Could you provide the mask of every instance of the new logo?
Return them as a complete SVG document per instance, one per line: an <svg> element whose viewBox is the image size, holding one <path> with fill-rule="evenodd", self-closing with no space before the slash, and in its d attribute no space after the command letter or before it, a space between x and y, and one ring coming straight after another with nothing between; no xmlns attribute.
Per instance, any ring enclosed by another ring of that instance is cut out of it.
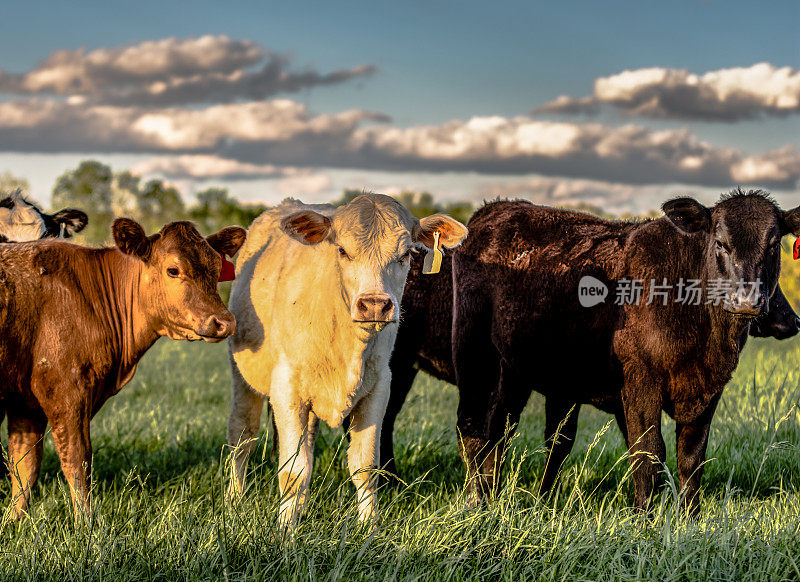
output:
<svg viewBox="0 0 800 582"><path fill-rule="evenodd" d="M580 304L584 307L591 307L604 302L609 292L608 287L601 281L591 276L583 276L579 282L578 291Z"/></svg>

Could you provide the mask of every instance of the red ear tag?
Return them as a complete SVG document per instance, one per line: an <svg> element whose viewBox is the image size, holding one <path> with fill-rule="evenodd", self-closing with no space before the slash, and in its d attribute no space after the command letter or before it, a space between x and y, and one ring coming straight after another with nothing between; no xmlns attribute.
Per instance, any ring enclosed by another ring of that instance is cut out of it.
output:
<svg viewBox="0 0 800 582"><path fill-rule="evenodd" d="M218 251L222 261L222 266L220 275L219 282L226 282L235 280L235 267L233 263L227 260L224 253Z"/></svg>
<svg viewBox="0 0 800 582"><path fill-rule="evenodd" d="M796 260L800 259L800 237L798 237L795 241L793 248L793 256L794 260Z"/></svg>

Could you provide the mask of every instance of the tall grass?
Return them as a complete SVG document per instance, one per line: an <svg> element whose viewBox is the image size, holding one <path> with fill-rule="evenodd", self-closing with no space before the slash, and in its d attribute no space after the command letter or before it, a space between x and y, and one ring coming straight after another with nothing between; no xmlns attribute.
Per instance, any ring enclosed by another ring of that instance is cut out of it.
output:
<svg viewBox="0 0 800 582"><path fill-rule="evenodd" d="M505 486L498 499L477 510L469 510L462 495L463 471L455 443L456 389L427 377L420 377L398 422L397 449L405 486L381 491L382 523L374 530L357 524L353 488L348 480L342 432L324 428L320 433L309 511L291 536L277 530L277 479L268 439L263 434L253 461L248 491L238 505L225 504L225 430L229 398L225 347L161 341L144 359L133 383L103 408L92 424L94 451L94 506L88 520L75 522L56 456L48 435L42 479L35 489L31 517L19 523L3 522L0 579L93 579L358 580L375 579L442 580L757 579L800 579L800 457L797 453L800 339L782 343L760 340L748 346L735 377L727 389L713 424L699 519L687 520L678 512L672 452L665 468L667 484L650 518L630 510L633 489L622 440L609 416L587 407L582 411L578 441L562 475L558 491L548 500L535 495L544 467L542 399L532 398L509 452ZM673 423L665 419L663 428L670 451L674 451ZM8 484L1 484L0 491L8 498Z"/></svg>

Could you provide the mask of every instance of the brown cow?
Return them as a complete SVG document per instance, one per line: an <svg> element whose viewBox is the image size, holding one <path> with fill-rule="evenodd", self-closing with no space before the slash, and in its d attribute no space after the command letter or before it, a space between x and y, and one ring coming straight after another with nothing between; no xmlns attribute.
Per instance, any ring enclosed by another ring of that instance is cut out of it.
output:
<svg viewBox="0 0 800 582"><path fill-rule="evenodd" d="M392 378L389 399L381 433L380 464L388 474L399 474L396 464L393 442L395 422L420 370L451 384L457 383L452 362L452 346L451 339L453 288L452 275L452 252L445 251L440 273L436 278L422 274L423 255L413 256L401 307L402 313L395 346L390 362ZM547 493L555 482L559 469L571 450L577 431L577 420L581 404L574 402L562 403L560 398L548 398L545 405L545 437L549 450L548 461L541 483L540 492ZM754 319L750 325L749 335L755 337L772 337L780 340L793 337L800 332L800 321L782 291L779 285L770 299L768 312ZM623 434L627 434L621 403L617 401L610 410L616 413L616 419ZM561 423L569 410L573 411L567 423ZM555 439L557 429L561 438Z"/></svg>
<svg viewBox="0 0 800 582"><path fill-rule="evenodd" d="M780 240L786 233L800 234L800 207L785 213L760 191L746 193L736 190L710 209L687 197L664 203L665 218L641 223L603 220L589 215L519 202L497 202L484 206L470 219L470 236L453 256L453 364L460 393L458 425L472 492L479 498L495 488L505 427L515 425L533 387L547 396L547 404L562 409L551 418L566 417L575 403L588 403L623 416L633 471L636 507L647 508L655 485L659 484L666 451L661 432L662 410L675 420L678 477L688 510L695 513L710 427L718 399L736 366L753 320L767 311L776 292L780 265ZM611 299L590 303L583 301L586 278L596 288L603 288ZM634 281L640 281L641 301L630 296ZM700 289L697 302L688 289Z"/></svg>
<svg viewBox="0 0 800 582"><path fill-rule="evenodd" d="M0 388L0 399L8 414L9 449L13 505L17 518L24 514L41 465L43 437L48 421L76 509L89 509L88 480L91 469L90 420L108 398L114 395L133 377L139 359L159 337L217 342L235 332L235 319L222 302L216 288L222 264L220 253L235 255L247 236L243 228L229 227L204 239L190 222L173 222L149 238L138 223L125 218L115 220L112 229L117 248L86 248L63 242L45 241L0 246L0 372L5 381Z"/></svg>

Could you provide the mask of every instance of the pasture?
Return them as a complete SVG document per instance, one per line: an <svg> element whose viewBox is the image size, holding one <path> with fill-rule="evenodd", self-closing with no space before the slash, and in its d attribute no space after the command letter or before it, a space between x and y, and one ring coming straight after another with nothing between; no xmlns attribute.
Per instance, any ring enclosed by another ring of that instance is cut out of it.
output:
<svg viewBox="0 0 800 582"><path fill-rule="evenodd" d="M383 522L374 532L357 526L353 487L347 476L343 433L323 427L318 441L309 512L291 537L277 532L277 468L263 427L246 496L238 506L226 506L225 431L230 397L226 345L188 344L162 339L144 358L132 383L105 405L92 424L94 448L94 506L88 523L76 523L49 433L46 439L43 474L34 491L31 519L3 523L0 568L3 579L104 580L162 579L349 580L394 579L490 580L707 579L800 579L800 341L750 340L713 423L699 519L690 522L677 514L674 487L666 487L651 519L629 510L633 490L622 440L610 417L586 406L582 412L577 444L563 471L558 493L545 501L534 495L544 467L542 398L535 396L529 403L509 457L502 497L478 510L466 510L461 494L464 473L455 442L456 389L421 374L398 422L396 450L406 486L380 491ZM669 471L674 470L674 434L665 416ZM9 484L0 485L4 505L8 500Z"/></svg>

